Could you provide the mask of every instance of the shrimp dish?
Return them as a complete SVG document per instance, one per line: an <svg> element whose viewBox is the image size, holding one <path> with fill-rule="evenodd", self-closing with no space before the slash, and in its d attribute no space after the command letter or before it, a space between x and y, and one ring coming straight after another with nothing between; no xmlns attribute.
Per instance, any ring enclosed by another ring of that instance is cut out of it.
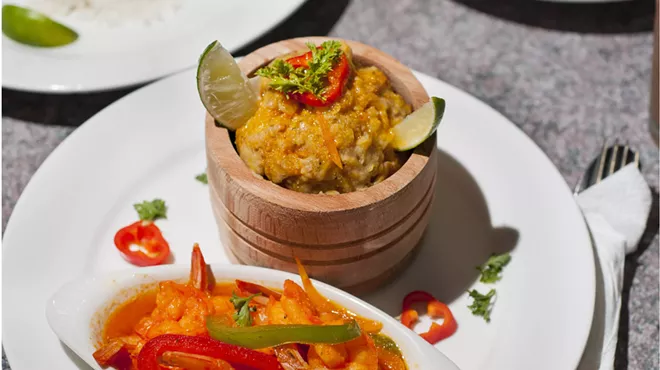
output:
<svg viewBox="0 0 660 370"><path fill-rule="evenodd" d="M215 282L205 262L199 246L195 245L192 252L190 278L188 282L160 281L156 288L142 292L124 302L112 311L104 325L102 338L93 356L100 366L120 369L157 370L163 369L310 370L335 369L358 370L407 370L407 365L397 344L382 332L382 324L355 314L321 295L315 288L301 263L297 261L302 284L287 279L281 287L269 287L241 280Z"/></svg>

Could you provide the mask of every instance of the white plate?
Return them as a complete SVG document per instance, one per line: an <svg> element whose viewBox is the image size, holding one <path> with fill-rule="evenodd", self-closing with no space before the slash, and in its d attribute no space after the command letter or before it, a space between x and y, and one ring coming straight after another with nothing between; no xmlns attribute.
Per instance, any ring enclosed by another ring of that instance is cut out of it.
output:
<svg viewBox="0 0 660 370"><path fill-rule="evenodd" d="M142 286L149 286L164 280L187 280L190 273L189 265L151 267L139 270L132 269L118 271L84 279L78 279L65 285L52 297L46 308L46 315L50 325L64 343L95 369L102 370L91 355L95 350L95 344L101 335L101 327L93 323L107 321L106 313L117 306L117 296L126 299ZM409 330L392 317L363 301L340 290L316 281L315 285L323 295L361 316L376 320L383 323L383 332L389 336L399 345L410 369L459 370L453 363L419 336ZM294 274L250 266L220 264L210 265L216 281L232 281L236 279L251 281L270 287L282 287L285 280L290 279L301 283L300 278Z"/></svg>
<svg viewBox="0 0 660 370"><path fill-rule="evenodd" d="M581 214L560 174L536 145L503 116L467 94L443 82L417 74L430 94L446 98L447 112L438 132L440 153L438 186L431 224L419 256L402 278L365 300L391 314L397 314L402 297L411 290L426 289L450 304L460 326L456 334L436 346L462 369L553 370L576 368L589 332L593 312L595 281L594 266L589 236ZM199 241L210 264L227 261L216 230L206 187L193 178L205 168L203 121L205 114L195 88L194 71L188 71L145 87L109 106L74 132L44 163L27 186L10 219L4 236L4 321L3 342L13 370L73 368L72 361L47 324L44 312L46 301L62 284L84 274L94 274L128 267L113 245L114 232L137 218L132 203L161 196L169 205L168 220L157 221L172 247L176 263L187 263L191 244ZM483 262L492 250L512 249L513 258L496 287L499 295L489 325L468 311L465 291L474 286L485 292L487 288L477 284L475 266Z"/></svg>
<svg viewBox="0 0 660 370"><path fill-rule="evenodd" d="M153 80L195 65L204 48L215 39L222 40L224 46L231 51L236 50L268 31L296 10L305 0L180 0L181 6L175 15L149 25L134 22L111 25L89 19L79 14L65 16L49 15L76 30L80 36L76 42L60 48L36 48L17 43L3 35L3 87L19 90L49 93L65 93L98 91L133 85ZM34 4L36 0L3 0L3 4Z"/></svg>

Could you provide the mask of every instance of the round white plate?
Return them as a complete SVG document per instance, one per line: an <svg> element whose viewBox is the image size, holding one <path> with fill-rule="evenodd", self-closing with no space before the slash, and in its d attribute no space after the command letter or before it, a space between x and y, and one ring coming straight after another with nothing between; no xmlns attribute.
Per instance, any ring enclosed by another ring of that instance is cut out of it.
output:
<svg viewBox="0 0 660 370"><path fill-rule="evenodd" d="M423 288L449 304L460 325L456 334L436 346L462 369L551 370L576 368L590 329L595 295L594 263L587 228L568 188L557 170L537 146L502 115L460 90L428 76L417 74L429 93L447 99L447 111L438 132L440 156L436 197L430 228L418 256L403 276L382 290L363 298L392 315L398 314L400 302L407 292ZM203 121L205 113L196 93L193 71L186 71L138 90L108 107L80 127L47 159L28 184L11 217L4 236L3 267L4 330L3 343L13 370L74 368L75 356L65 350L46 322L44 311L47 299L63 284L82 275L129 267L113 246L114 232L137 219L132 203L162 197L169 205L168 220L157 221L173 249L175 263L187 263L191 244L200 242L209 263L227 262L214 223L206 186L193 178L205 168ZM466 291L474 287L485 293L490 287L476 283L476 267L493 251L511 250L513 260L505 269L503 279L495 285L498 295L489 325L469 312Z"/></svg>
<svg viewBox="0 0 660 370"><path fill-rule="evenodd" d="M164 15L162 21L153 21L150 25L132 20L117 24L111 24L91 17L84 13L61 16L57 13L48 15L76 30L80 36L77 41L64 47L52 48L37 48L17 43L3 35L3 87L25 91L49 93L65 93L99 91L133 85L153 80L195 65L204 48L214 40L222 40L223 46L231 51L236 50L268 31L296 10L305 0L170 0L181 7L170 16ZM41 9L49 0L3 0L3 4L35 5ZM152 3L165 2L169 0L154 1Z"/></svg>

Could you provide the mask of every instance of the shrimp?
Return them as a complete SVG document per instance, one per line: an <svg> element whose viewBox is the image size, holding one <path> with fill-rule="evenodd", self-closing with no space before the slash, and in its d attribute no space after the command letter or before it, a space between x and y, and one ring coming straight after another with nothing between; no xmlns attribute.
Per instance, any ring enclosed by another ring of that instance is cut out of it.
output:
<svg viewBox="0 0 660 370"><path fill-rule="evenodd" d="M336 369L341 368L346 363L348 359L348 355L346 347L344 344L338 344L334 345L326 344L315 344L310 349L310 357L316 357L322 362L324 366L330 369Z"/></svg>
<svg viewBox="0 0 660 370"><path fill-rule="evenodd" d="M119 337L112 339L103 346L93 353L93 356L98 363L102 366L112 366L116 368L130 368L132 363L131 356L138 353L142 348L145 342L138 335L128 335L130 336Z"/></svg>
<svg viewBox="0 0 660 370"><path fill-rule="evenodd" d="M219 300L212 299L209 288L207 266L198 244L194 244L192 251L190 281L186 284L180 284L173 281L160 282L156 298L156 307L149 316L145 317L136 325L135 330L143 339L148 340L162 334L173 334L200 335L206 333L205 322L205 317L229 309L226 305L220 304Z"/></svg>
<svg viewBox="0 0 660 370"><path fill-rule="evenodd" d="M345 343L349 358L349 362L345 368L347 370L379 370L378 353L373 340L367 336L364 332L360 337L349 342Z"/></svg>
<svg viewBox="0 0 660 370"><path fill-rule="evenodd" d="M150 339L162 334L173 334L200 335L206 333L205 320L206 316L215 314L215 306L209 293L201 291L190 285L185 285L170 281L160 282L156 300L156 307L150 316L144 318L136 325L136 332L145 339Z"/></svg>
<svg viewBox="0 0 660 370"><path fill-rule="evenodd" d="M280 301L290 323L293 324L319 324L323 322L317 317L317 312L309 298L303 289L296 283L290 280L286 280L284 284L284 290L283 295Z"/></svg>
<svg viewBox="0 0 660 370"><path fill-rule="evenodd" d="M363 336L345 344L315 344L310 347L309 356L309 363L312 368L319 369L378 370L378 358L375 346L367 336ZM270 299L268 312L272 322L294 324L323 324L316 309L305 291L293 281L287 280L284 284L284 291L279 303ZM342 323L335 314L323 314L326 323Z"/></svg>
<svg viewBox="0 0 660 370"><path fill-rule="evenodd" d="M300 353L296 344L286 344L274 348L274 352L280 363L285 370L310 370L309 364L303 359Z"/></svg>
<svg viewBox="0 0 660 370"><path fill-rule="evenodd" d="M290 323L287 315L280 301L276 300L275 298L271 296L268 303L266 307L267 317L268 315L269 324L279 324L281 325Z"/></svg>

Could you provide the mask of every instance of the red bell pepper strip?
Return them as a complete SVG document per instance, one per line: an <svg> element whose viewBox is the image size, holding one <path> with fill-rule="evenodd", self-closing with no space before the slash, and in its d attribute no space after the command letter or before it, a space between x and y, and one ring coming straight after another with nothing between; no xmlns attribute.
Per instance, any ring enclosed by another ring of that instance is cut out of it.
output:
<svg viewBox="0 0 660 370"><path fill-rule="evenodd" d="M401 316L401 321L403 325L409 328L413 328L411 327L418 321L419 317L418 313L416 310L412 309L407 309L409 310L404 311Z"/></svg>
<svg viewBox="0 0 660 370"><path fill-rule="evenodd" d="M248 366L256 370L284 370L275 356L233 345L220 342L209 337L168 334L164 334L156 337L148 341L141 350L138 356L137 363L139 370L160 370L163 363L162 355L166 352L179 352L219 359L228 362L233 365L239 365Z"/></svg>
<svg viewBox="0 0 660 370"><path fill-rule="evenodd" d="M342 53L334 66L327 75L328 84L324 90L322 99L309 92L289 94L292 98L306 105L322 107L330 105L339 98L348 79L350 70L349 62L345 53ZM301 55L285 60L295 68L302 67L307 67L312 58L312 53L311 51Z"/></svg>
<svg viewBox="0 0 660 370"><path fill-rule="evenodd" d="M124 259L133 264L139 266L147 266L158 265L164 262L169 255L170 251L169 245L162 235L161 231L153 222L147 221L138 221L121 229L117 232L114 238L115 245L122 255Z"/></svg>
<svg viewBox="0 0 660 370"><path fill-rule="evenodd" d="M417 302L427 302L427 314L433 318L443 318L443 324L433 323L428 331L419 335L428 342L434 344L452 335L457 329L457 323L449 307L436 299L430 294L424 291L413 291L406 296L403 301L401 320L402 324L411 329L413 325L418 319L418 312L410 307Z"/></svg>
<svg viewBox="0 0 660 370"><path fill-rule="evenodd" d="M166 366L185 369L188 370L236 370L229 363L223 360L212 358L205 356L195 355L181 352L169 351L163 353L161 357L162 363Z"/></svg>

